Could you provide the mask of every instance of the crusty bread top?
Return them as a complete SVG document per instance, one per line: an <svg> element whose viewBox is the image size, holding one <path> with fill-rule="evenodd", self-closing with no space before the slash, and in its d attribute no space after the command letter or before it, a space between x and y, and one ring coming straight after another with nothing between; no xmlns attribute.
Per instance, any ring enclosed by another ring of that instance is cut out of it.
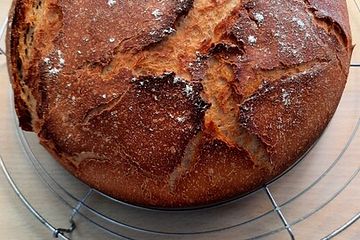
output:
<svg viewBox="0 0 360 240"><path fill-rule="evenodd" d="M263 183L280 172L300 155L319 135L335 111L346 81L352 46L346 6L346 1L312 0L297 1L275 0L240 1L236 0L175 0L171 1L149 0L132 1L54 0L16 0L11 11L7 48L10 74L13 82L17 110L22 128L37 132L42 143L71 171L88 183L124 200L148 205L171 206L202 204L225 199ZM118 173L100 174L89 169L84 174L84 169L107 162ZM118 181L129 181L130 189L117 191L114 185ZM120 169L126 171L125 176L118 176ZM144 183L150 192L144 195ZM221 169L222 173L213 172Z"/></svg>

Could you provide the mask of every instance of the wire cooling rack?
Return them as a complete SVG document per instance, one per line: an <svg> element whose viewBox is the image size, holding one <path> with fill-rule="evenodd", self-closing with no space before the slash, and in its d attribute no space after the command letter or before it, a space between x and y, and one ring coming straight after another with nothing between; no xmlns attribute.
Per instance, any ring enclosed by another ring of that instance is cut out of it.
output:
<svg viewBox="0 0 360 240"><path fill-rule="evenodd" d="M337 213L332 210L345 202L339 200L345 193L358 185L360 168L359 157L356 146L360 146L360 86L359 81L349 81L340 105L332 121L318 142L299 161L280 177L254 192L225 203L205 208L176 210L149 209L131 205L117 200L87 186L68 173L38 144L38 140L34 134L23 132L14 124L14 128L19 140L19 145L24 151L24 157L17 159L0 159L0 165L13 190L28 209L39 221L49 229L54 237L62 239L110 239L114 238L132 240L154 239L158 240L179 239L293 239L308 238L307 232L312 228L321 228L316 235L311 235L312 239L331 239L349 227L360 218L360 206L355 204L351 207L340 206L344 214L330 220ZM50 205L39 202L35 194L23 186L28 179L23 177L24 171L34 177L34 183L42 194L48 194ZM360 64L353 62L349 74L360 75ZM359 4L354 0L350 7L356 8L356 13L360 15ZM12 110L13 121L17 125L17 117ZM6 25L6 20L0 30L2 36ZM4 51L0 47L0 55L5 55ZM22 170L17 169L18 165L25 166Z"/></svg>

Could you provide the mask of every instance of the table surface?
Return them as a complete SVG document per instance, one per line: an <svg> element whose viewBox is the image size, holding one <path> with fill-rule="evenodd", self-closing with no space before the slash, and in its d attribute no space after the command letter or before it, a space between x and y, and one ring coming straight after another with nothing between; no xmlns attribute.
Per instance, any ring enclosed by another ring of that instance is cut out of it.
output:
<svg viewBox="0 0 360 240"><path fill-rule="evenodd" d="M0 174L0 239L51 239L49 232L44 226L39 223L20 201L6 180L1 171ZM19 145L14 129L13 117L11 116L9 86L5 60L4 56L0 56L0 107L1 111L0 118L0 153L4 157L15 159L23 157L23 153ZM359 211L360 196L359 177L356 178L356 187L352 187L350 191L345 191L341 194L341 198L346 199L338 203L334 202L331 207L334 214L327 217L329 222L334 218L340 217L344 214L344 219L351 217L344 210L344 201L349 207L351 206ZM357 10L353 0L348 0L351 17L352 29L355 44L358 38L360 44L360 12ZM348 229L339 235L336 239L360 239L360 220ZM349 78L349 82L347 91L355 91L354 97L360 95L359 79L360 69L351 73ZM4 19L10 6L11 0L1 0L0 13L0 22ZM351 159L360 159L360 144L353 146ZM353 58L353 62L360 63L360 48L355 48ZM40 193L37 197L39 202L46 202L47 196ZM28 189L35 189L40 186L35 186L29 175L29 177ZM352 105L356 101L356 106L359 107L358 97L348 100ZM352 171L360 165L356 164L351 167L343 169L343 171ZM346 119L336 119L341 126L342 120L344 124L344 131L346 131ZM355 115L350 117L355 119L359 118L359 111L355 111ZM309 227L309 231L316 233L317 229L313 227ZM356 135L357 143L359 142L359 134ZM346 108L347 101L344 105ZM356 0L360 4L360 0ZM25 172L25 178L27 173Z"/></svg>

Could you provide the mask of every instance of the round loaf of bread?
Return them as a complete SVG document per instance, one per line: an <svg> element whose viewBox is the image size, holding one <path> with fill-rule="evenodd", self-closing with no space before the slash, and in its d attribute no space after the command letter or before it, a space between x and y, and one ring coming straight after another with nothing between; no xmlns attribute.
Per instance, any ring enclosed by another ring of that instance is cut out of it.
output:
<svg viewBox="0 0 360 240"><path fill-rule="evenodd" d="M7 41L8 66L14 92L17 113L22 129L36 132L42 145L71 173L90 186L123 201L144 206L171 208L200 206L227 200L258 188L281 173L298 159L317 139L335 112L346 82L352 49L346 1L322 0L141 0L132 1L124 0L15 0L10 13Z"/></svg>

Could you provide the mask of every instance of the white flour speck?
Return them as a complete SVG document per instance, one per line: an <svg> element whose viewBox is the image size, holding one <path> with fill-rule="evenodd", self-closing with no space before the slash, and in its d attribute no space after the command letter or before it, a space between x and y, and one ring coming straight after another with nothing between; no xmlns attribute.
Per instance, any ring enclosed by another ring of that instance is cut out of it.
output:
<svg viewBox="0 0 360 240"><path fill-rule="evenodd" d="M258 39L254 36L250 35L248 38L248 41L250 45L252 45L256 44L257 40Z"/></svg>
<svg viewBox="0 0 360 240"><path fill-rule="evenodd" d="M51 56L51 58L49 57L44 58L44 62L47 66L47 71L49 75L53 77L58 75L61 71L63 68L65 64L65 60L61 51L62 50L59 50L55 51L55 57L53 53Z"/></svg>
<svg viewBox="0 0 360 240"><path fill-rule="evenodd" d="M176 76L177 77L174 77L173 83L175 84L182 81L182 79L181 78Z"/></svg>
<svg viewBox="0 0 360 240"><path fill-rule="evenodd" d="M190 96L193 92L193 87L190 85L186 85L184 91L186 95L186 96Z"/></svg>
<svg viewBox="0 0 360 240"><path fill-rule="evenodd" d="M254 13L254 17L258 24L259 24L263 23L265 19L263 14L261 13Z"/></svg>
<svg viewBox="0 0 360 240"><path fill-rule="evenodd" d="M49 69L48 73L49 71L49 75L54 76L58 75L60 71L58 68L54 67L54 68Z"/></svg>
<svg viewBox="0 0 360 240"><path fill-rule="evenodd" d="M112 7L117 3L116 0L108 0L107 3L110 7Z"/></svg>
<svg viewBox="0 0 360 240"><path fill-rule="evenodd" d="M293 17L292 21L297 23L300 28L303 29L305 28L305 23L300 19L296 17Z"/></svg>
<svg viewBox="0 0 360 240"><path fill-rule="evenodd" d="M159 9L155 9L152 13L152 14L155 18L155 20L160 20L163 14Z"/></svg>
<svg viewBox="0 0 360 240"><path fill-rule="evenodd" d="M289 106L291 104L290 93L288 92L284 89L282 89L282 102L283 102L285 106Z"/></svg>
<svg viewBox="0 0 360 240"><path fill-rule="evenodd" d="M163 33L166 34L170 34L176 32L176 30L174 28L170 27L168 28L163 30Z"/></svg>
<svg viewBox="0 0 360 240"><path fill-rule="evenodd" d="M44 58L44 62L47 64L51 64L51 62L50 58L46 57L48 58Z"/></svg>
<svg viewBox="0 0 360 240"><path fill-rule="evenodd" d="M59 64L63 67L65 64L65 58L64 60L63 55L61 51L62 50L58 50L57 52L59 60Z"/></svg>
<svg viewBox="0 0 360 240"><path fill-rule="evenodd" d="M181 117L176 117L175 120L180 123L184 123L186 119L187 118L183 116Z"/></svg>

